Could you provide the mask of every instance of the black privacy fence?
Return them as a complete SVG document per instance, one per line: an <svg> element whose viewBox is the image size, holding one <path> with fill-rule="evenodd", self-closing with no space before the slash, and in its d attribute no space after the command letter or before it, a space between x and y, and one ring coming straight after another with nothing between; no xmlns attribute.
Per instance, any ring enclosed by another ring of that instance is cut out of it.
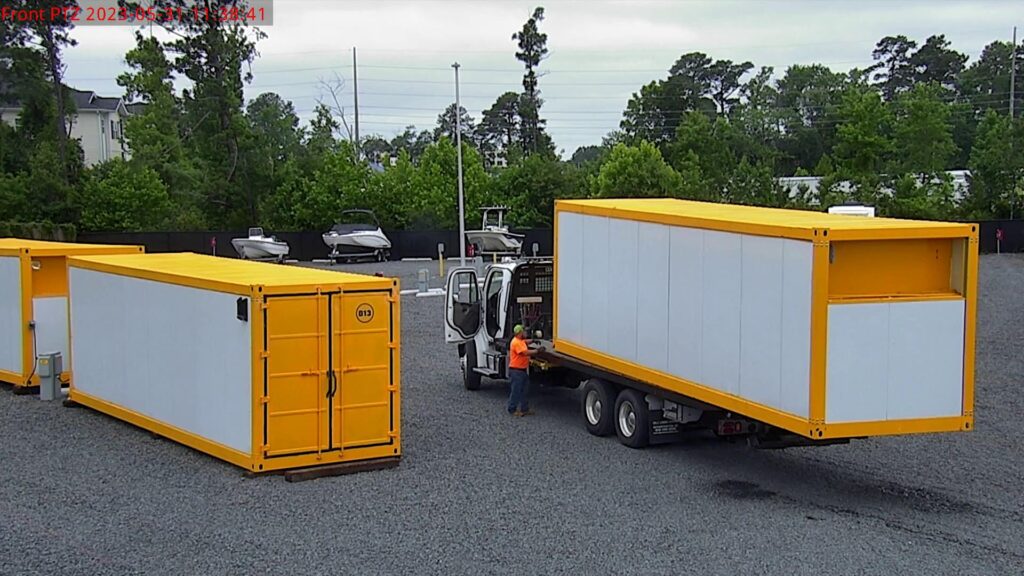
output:
<svg viewBox="0 0 1024 576"><path fill-rule="evenodd" d="M247 230L239 231L191 232L91 233L78 233L78 241L86 243L101 243L142 245L150 253L171 252L191 252L233 257L238 257L231 243L232 239L247 236ZM391 260L407 258L436 258L438 254L438 244L444 243L446 256L456 257L459 251L458 232L441 230L397 230L384 232L392 243ZM314 231L300 232L280 232L265 229L265 234L273 235L289 244L290 252L289 259L310 260L327 258L330 250L323 241L321 232ZM513 229L512 232L524 235L524 253L532 256L534 243L538 248L538 255L547 256L553 254L553 231L549 229Z"/></svg>
<svg viewBox="0 0 1024 576"><path fill-rule="evenodd" d="M246 231L224 231L220 232L154 232L132 233L78 233L78 241L89 243L107 243L144 245L147 252L192 252L235 257L236 253L231 243L232 238L245 237ZM392 242L391 258L437 258L437 244L444 243L446 255L453 257L458 255L458 232L442 230L394 230L384 232ZM980 250L984 253L1024 251L1024 220L993 220L978 222ZM267 234L273 234L290 245L290 258L302 260L322 259L327 257L330 249L324 244L320 232L277 232L268 230ZM538 244L538 254L544 256L553 255L553 231L549 229L520 229L513 232L525 235L524 252L528 255L533 255L533 245Z"/></svg>

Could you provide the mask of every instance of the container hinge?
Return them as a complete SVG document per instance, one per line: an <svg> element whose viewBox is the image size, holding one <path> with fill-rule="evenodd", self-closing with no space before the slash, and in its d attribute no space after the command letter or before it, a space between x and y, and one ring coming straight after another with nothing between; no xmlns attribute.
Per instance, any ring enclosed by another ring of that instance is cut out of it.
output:
<svg viewBox="0 0 1024 576"><path fill-rule="evenodd" d="M397 342L391 341L393 342L389 342L388 347L390 349L398 349L399 346Z"/></svg>
<svg viewBox="0 0 1024 576"><path fill-rule="evenodd" d="M263 404L268 404L270 400L270 397L268 396L263 396L259 398L260 403Z"/></svg>
<svg viewBox="0 0 1024 576"><path fill-rule="evenodd" d="M392 385L394 384L390 385L387 388L389 392L397 392L399 391L399 387L396 385Z"/></svg>
<svg viewBox="0 0 1024 576"><path fill-rule="evenodd" d="M265 350L259 352L261 353L259 354L260 358L265 359L269 357L270 356L269 351Z"/></svg>
<svg viewBox="0 0 1024 576"><path fill-rule="evenodd" d="M264 453L269 452L270 446L269 444L263 444L261 447L261 449Z"/></svg>

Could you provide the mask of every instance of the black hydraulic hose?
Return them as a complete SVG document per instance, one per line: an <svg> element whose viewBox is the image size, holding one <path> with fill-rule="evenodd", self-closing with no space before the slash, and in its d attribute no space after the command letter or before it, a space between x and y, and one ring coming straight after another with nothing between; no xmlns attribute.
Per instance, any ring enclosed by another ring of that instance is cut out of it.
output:
<svg viewBox="0 0 1024 576"><path fill-rule="evenodd" d="M35 323L31 322L29 325L33 338L33 356L34 360L32 370L27 379L25 386L30 386L32 379L35 375L38 364L38 350Z"/></svg>

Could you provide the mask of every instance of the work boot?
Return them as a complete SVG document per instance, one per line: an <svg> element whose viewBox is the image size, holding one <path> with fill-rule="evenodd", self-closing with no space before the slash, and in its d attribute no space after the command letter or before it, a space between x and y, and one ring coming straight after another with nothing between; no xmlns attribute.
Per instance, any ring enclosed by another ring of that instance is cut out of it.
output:
<svg viewBox="0 0 1024 576"><path fill-rule="evenodd" d="M526 410L521 410L517 413L521 416L529 416L534 414L533 410L528 409Z"/></svg>

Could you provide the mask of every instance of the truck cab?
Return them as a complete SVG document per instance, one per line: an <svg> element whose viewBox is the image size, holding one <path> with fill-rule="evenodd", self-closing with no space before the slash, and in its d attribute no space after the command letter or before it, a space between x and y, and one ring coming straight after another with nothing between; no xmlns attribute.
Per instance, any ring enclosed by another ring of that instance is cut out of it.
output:
<svg viewBox="0 0 1024 576"><path fill-rule="evenodd" d="M553 284L553 261L549 259L527 259L499 262L488 266L481 276L474 267L453 268L447 279L445 325L446 342L459 344L458 348L465 387L470 390L478 390L482 378L507 379L508 351L513 327L521 323L531 339L540 340L551 339L554 299ZM542 383L563 384L561 380L554 378L541 378ZM543 362L534 363L535 370L545 371Z"/></svg>

